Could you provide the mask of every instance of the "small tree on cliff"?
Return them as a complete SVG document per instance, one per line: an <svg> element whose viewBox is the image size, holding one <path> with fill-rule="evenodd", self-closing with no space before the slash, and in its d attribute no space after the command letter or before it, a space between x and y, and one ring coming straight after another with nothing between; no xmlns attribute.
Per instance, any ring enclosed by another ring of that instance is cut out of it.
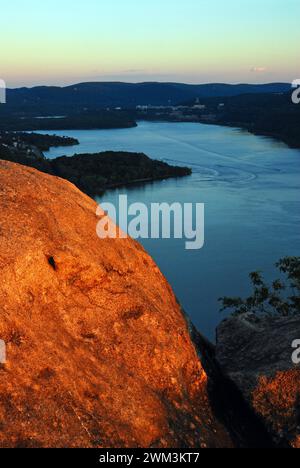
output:
<svg viewBox="0 0 300 468"><path fill-rule="evenodd" d="M218 300L222 303L222 311L231 310L234 315L238 315L252 313L268 316L292 316L300 313L300 257L287 257L280 260L276 265L279 270L286 279L279 279L274 281L271 286L266 284L260 271L256 272L250 274L250 278L253 288L253 294L249 297L245 299L224 297Z"/></svg>

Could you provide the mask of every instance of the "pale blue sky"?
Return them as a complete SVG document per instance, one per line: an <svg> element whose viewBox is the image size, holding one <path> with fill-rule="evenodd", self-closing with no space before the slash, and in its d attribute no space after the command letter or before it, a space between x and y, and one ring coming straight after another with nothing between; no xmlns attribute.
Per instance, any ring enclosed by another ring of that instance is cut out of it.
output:
<svg viewBox="0 0 300 468"><path fill-rule="evenodd" d="M249 82L290 81L299 77L300 0L109 0L87 0L83 2L68 0L11 0L1 5L0 56L0 76L11 86L53 83L60 84L91 80L111 80L138 81L151 80L192 82L197 83L217 81L221 82Z"/></svg>

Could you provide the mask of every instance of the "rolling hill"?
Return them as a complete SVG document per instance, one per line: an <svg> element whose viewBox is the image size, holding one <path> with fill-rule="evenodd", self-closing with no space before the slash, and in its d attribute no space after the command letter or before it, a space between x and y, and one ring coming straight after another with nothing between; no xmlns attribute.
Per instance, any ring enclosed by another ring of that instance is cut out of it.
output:
<svg viewBox="0 0 300 468"><path fill-rule="evenodd" d="M259 85L240 84L236 85L224 84L214 84L192 85L177 83L165 83L151 82L134 84L130 83L108 82L92 82L90 83L83 83L65 87L53 87L42 86L31 88L8 89L7 94L7 104L5 108L5 112L17 111L36 114L49 115L78 111L85 109L103 109L109 107L117 107L134 108L138 105L176 105L195 98L223 97L257 93L280 93L290 91L290 84L278 83Z"/></svg>

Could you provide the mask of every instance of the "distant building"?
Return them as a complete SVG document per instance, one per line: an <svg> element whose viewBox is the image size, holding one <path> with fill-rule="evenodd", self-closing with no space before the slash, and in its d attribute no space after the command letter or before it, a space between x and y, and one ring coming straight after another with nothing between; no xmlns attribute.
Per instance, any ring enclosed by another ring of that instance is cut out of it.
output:
<svg viewBox="0 0 300 468"><path fill-rule="evenodd" d="M195 104L193 107L193 109L204 110L206 109L206 105L200 104Z"/></svg>

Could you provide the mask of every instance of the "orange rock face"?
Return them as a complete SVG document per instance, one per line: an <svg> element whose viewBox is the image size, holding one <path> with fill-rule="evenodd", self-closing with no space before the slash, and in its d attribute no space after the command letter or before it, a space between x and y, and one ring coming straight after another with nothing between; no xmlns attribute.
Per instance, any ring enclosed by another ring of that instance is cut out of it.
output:
<svg viewBox="0 0 300 468"><path fill-rule="evenodd" d="M300 448L299 423L299 415L295 409L299 406L300 388L299 370L295 369L289 371L276 373L276 376L272 378L260 377L257 387L253 393L253 407L256 412L264 421L270 432L277 435L279 439L284 436L289 439L290 445L294 448Z"/></svg>
<svg viewBox="0 0 300 468"><path fill-rule="evenodd" d="M0 338L7 343L7 361L0 369L0 447L7 447L220 447L233 446L226 429L217 421L210 404L207 389L207 378L189 335L186 321L170 287L156 265L139 244L129 239L99 240L96 234L96 204L69 183L25 167L0 161L0 202L1 210L0 233Z"/></svg>

